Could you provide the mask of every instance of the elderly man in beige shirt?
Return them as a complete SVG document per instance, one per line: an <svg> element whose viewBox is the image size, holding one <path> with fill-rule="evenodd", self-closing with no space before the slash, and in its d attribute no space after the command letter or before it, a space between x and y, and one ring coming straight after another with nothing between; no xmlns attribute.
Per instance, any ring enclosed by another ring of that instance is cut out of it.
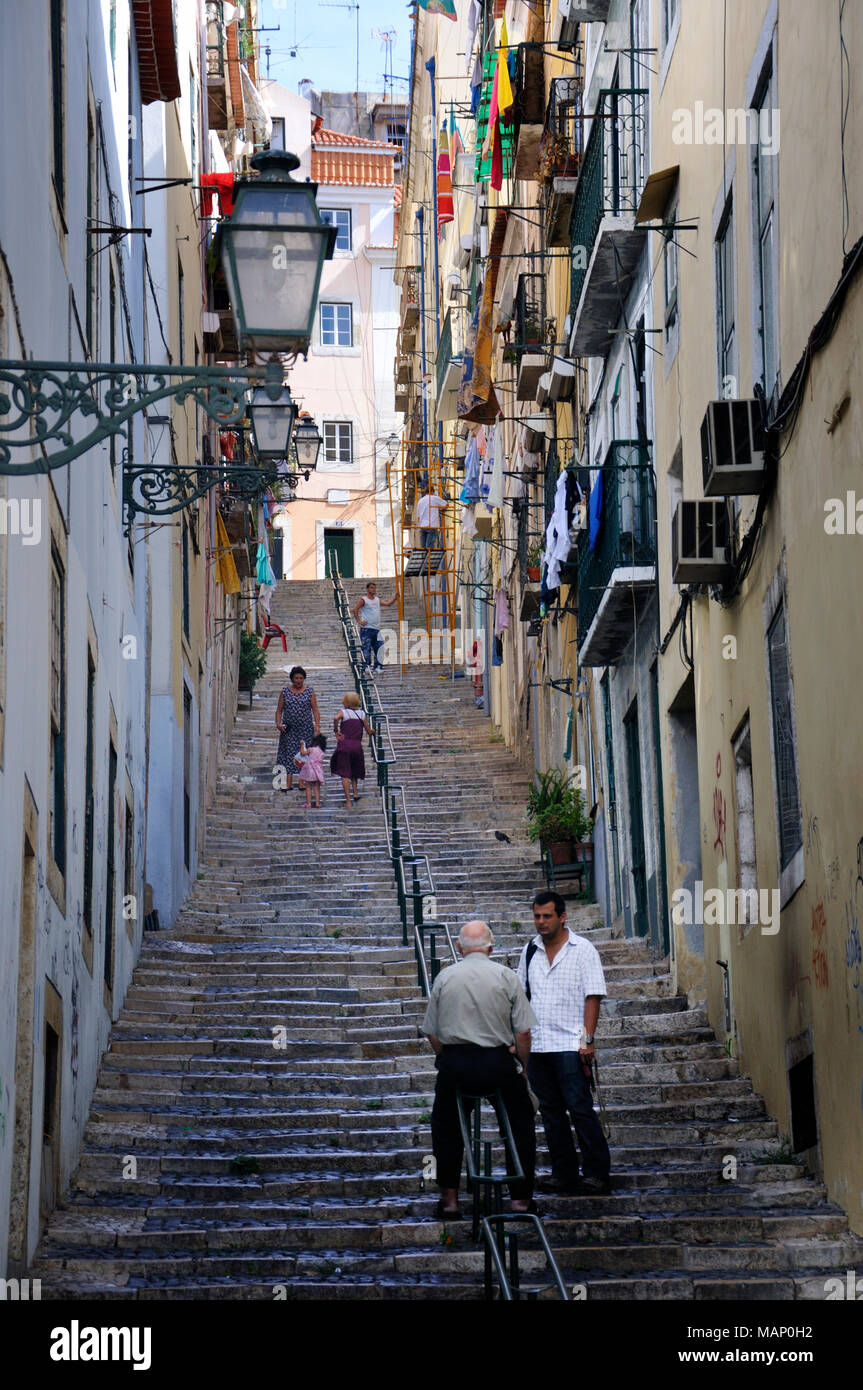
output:
<svg viewBox="0 0 863 1390"><path fill-rule="evenodd" d="M457 942L462 961L438 974L422 1026L436 1055L437 1079L431 1121L432 1143L441 1195L436 1215L442 1219L459 1219L458 1194L464 1147L458 1118L457 1091L476 1096L498 1092L508 1115L525 1180L510 1184L513 1211L532 1210L536 1147L534 1112L526 1082L526 1065L530 1050L531 1030L538 1022L514 972L490 960L494 939L486 922L472 921L463 926Z"/></svg>

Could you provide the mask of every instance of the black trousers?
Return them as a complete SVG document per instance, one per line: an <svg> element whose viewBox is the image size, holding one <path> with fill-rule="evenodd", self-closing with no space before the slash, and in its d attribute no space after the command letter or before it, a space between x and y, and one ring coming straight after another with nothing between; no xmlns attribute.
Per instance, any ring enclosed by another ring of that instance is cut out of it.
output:
<svg viewBox="0 0 863 1390"><path fill-rule="evenodd" d="M581 1151L584 1176L608 1181L611 1164L609 1148L593 1105L593 1097L580 1055L577 1051L555 1053L531 1053L528 1066L530 1083L538 1099L547 1141L553 1176L566 1184L574 1184L578 1178L578 1164L572 1131L574 1125Z"/></svg>
<svg viewBox="0 0 863 1390"><path fill-rule="evenodd" d="M514 1057L507 1047L485 1048L466 1045L444 1045L436 1060L437 1078L431 1124L433 1151L436 1159L438 1187L458 1189L464 1150L458 1116L457 1091L472 1095L485 1095L495 1091L499 1092L508 1116L517 1152L525 1175L524 1180L510 1184L510 1195L517 1200L530 1200L533 1193L536 1155L535 1117L525 1080L518 1071ZM500 1113L497 1119L503 1133Z"/></svg>

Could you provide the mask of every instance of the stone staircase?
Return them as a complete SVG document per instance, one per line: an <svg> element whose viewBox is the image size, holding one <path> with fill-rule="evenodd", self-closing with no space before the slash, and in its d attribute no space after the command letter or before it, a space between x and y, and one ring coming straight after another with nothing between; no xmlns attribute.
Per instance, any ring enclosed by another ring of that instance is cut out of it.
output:
<svg viewBox="0 0 863 1390"><path fill-rule="evenodd" d="M290 635L288 656L272 647L250 711L241 710L208 820L207 848L197 887L173 930L148 935L100 1074L75 1185L49 1222L32 1271L47 1298L235 1299L306 1298L481 1298L483 1255L471 1244L468 1224L434 1220L436 1193L421 1186L434 1075L431 1052L417 1030L423 1010L411 951L403 949L383 819L372 776L358 805L344 808L339 782L329 782L321 810L306 811L302 794L273 791L276 698L291 664L303 663L317 692L326 732L350 678L328 582L280 585L272 613ZM569 922L600 949L610 991L600 1025L602 1075L613 1131L614 1192L605 1199L542 1198L546 1230L568 1284L585 1284L589 1299L823 1298L825 1278L863 1264L862 1247L821 1187L780 1151L776 1125L709 1027L705 1013L673 995L666 963L651 961L643 942L614 941L593 907L573 904ZM431 858L440 916L455 928L479 915L496 931L498 957L513 963L530 932L532 894L539 880L522 822L527 776L475 708L471 684L426 668L389 669L378 679L398 758L391 777L404 786L416 847ZM538 1253L527 1247L521 1261L526 1272L542 1267ZM364 584L347 581L352 604Z"/></svg>

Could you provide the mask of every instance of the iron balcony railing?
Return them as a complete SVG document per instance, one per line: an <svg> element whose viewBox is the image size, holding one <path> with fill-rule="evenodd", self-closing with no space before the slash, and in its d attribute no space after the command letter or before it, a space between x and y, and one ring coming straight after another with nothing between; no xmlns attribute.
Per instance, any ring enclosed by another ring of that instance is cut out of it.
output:
<svg viewBox="0 0 863 1390"><path fill-rule="evenodd" d="M584 138L583 83L580 75L573 77L560 77L552 79L548 104L545 116L545 128L541 147L540 166L542 179L546 180L555 177L575 177L579 171L583 150Z"/></svg>
<svg viewBox="0 0 863 1390"><path fill-rule="evenodd" d="M222 0L206 0L206 76L215 78L224 76L224 33Z"/></svg>
<svg viewBox="0 0 863 1390"><path fill-rule="evenodd" d="M544 51L543 44L523 43L518 45L513 95L515 111L515 121L517 129L526 124L542 126L545 112Z"/></svg>
<svg viewBox="0 0 863 1390"><path fill-rule="evenodd" d="M520 358L526 352L539 353L545 340L545 276L539 273L526 273L519 277L515 301L515 329L514 346L516 355Z"/></svg>
<svg viewBox="0 0 863 1390"><path fill-rule="evenodd" d="M582 645L616 569L653 566L656 562L654 483L647 448L636 441L614 441L610 445L604 459L600 476L594 479L592 493L601 485L602 495L594 547L590 548L591 520L595 512L588 502L588 526L580 533L578 541L578 646Z"/></svg>
<svg viewBox="0 0 863 1390"><path fill-rule="evenodd" d="M643 191L647 162L647 90L614 88L600 92L589 135L573 204L570 232L572 258L571 313L576 312L592 250L604 218L634 216Z"/></svg>
<svg viewBox="0 0 863 1390"><path fill-rule="evenodd" d="M436 392L436 399L440 401L444 384L453 354L452 312L451 308L446 314L441 331L441 336L437 351L435 366Z"/></svg>
<svg viewBox="0 0 863 1390"><path fill-rule="evenodd" d="M376 686L366 665L359 636L341 579L335 551L330 551L328 565L334 592L334 601L341 625L355 686L363 707L368 713L372 730L371 747L385 820L388 847L394 874L404 946L413 945L417 971L417 983L427 998L442 965L456 961L455 946L447 923L428 920L426 910L436 903L436 890L428 857L415 852L410 830L404 788L390 782L390 770L397 762L388 718L383 709ZM439 944L447 958L444 962L438 954Z"/></svg>
<svg viewBox="0 0 863 1390"><path fill-rule="evenodd" d="M419 276L416 269L411 268L406 271L402 285L401 304L401 327L408 331L417 327L419 323L420 300Z"/></svg>

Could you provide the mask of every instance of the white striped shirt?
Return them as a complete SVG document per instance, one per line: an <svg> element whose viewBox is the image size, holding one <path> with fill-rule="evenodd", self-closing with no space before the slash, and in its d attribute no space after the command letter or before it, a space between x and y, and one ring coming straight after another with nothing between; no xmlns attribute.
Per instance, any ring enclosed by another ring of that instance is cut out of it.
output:
<svg viewBox="0 0 863 1390"><path fill-rule="evenodd" d="M587 939L577 935L567 928L568 940L559 950L550 965L542 938L538 934L532 939L538 948L532 957L530 967L530 1001L540 1025L532 1031L532 1052L566 1052L579 1050L584 1030L584 1010L586 997L590 995L606 996L607 991L599 953ZM523 987L527 984L525 965L527 949L525 945L516 972Z"/></svg>

